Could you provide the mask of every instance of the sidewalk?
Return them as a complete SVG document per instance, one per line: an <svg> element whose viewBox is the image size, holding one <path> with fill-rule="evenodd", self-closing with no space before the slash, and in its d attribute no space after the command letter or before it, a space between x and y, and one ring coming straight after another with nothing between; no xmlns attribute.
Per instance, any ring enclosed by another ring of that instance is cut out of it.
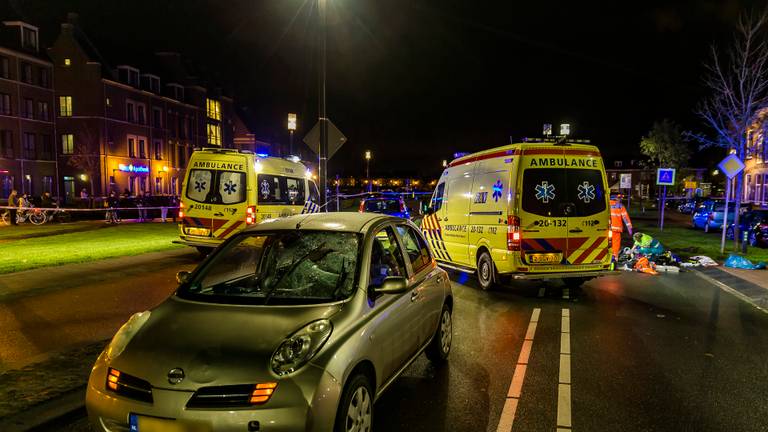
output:
<svg viewBox="0 0 768 432"><path fill-rule="evenodd" d="M717 267L704 267L695 269L701 274L714 281L715 284L750 304L767 313L768 313L768 270L748 270L729 268L721 265Z"/></svg>

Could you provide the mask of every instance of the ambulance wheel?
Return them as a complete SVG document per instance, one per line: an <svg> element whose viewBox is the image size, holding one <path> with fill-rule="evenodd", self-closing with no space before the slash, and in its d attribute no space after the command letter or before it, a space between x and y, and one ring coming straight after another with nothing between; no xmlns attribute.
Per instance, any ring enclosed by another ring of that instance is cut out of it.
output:
<svg viewBox="0 0 768 432"><path fill-rule="evenodd" d="M488 290L493 287L497 276L495 267L490 255L487 251L483 251L479 256L477 260L477 277L480 287L484 290Z"/></svg>

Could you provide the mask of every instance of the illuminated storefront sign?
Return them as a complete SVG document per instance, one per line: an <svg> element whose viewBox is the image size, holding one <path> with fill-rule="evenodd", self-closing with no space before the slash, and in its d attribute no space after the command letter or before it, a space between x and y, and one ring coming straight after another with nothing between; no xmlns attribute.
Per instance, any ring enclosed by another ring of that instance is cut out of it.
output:
<svg viewBox="0 0 768 432"><path fill-rule="evenodd" d="M119 171L125 172L140 173L149 173L149 169L147 166L135 165L131 164L127 165L123 164L119 164L118 167Z"/></svg>

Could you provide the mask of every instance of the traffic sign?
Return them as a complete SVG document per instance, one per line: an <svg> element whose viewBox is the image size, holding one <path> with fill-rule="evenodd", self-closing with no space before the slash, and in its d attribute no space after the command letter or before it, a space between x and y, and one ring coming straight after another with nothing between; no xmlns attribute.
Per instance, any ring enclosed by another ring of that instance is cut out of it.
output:
<svg viewBox="0 0 768 432"><path fill-rule="evenodd" d="M744 163L734 154L730 154L719 163L718 166L726 176L727 178L731 179L742 171L745 167Z"/></svg>
<svg viewBox="0 0 768 432"><path fill-rule="evenodd" d="M675 182L675 168L657 168L657 175L656 184L664 186L674 186Z"/></svg>
<svg viewBox="0 0 768 432"><path fill-rule="evenodd" d="M347 140L343 133L328 119L327 131L328 135L328 151L327 158L330 159L335 153ZM304 138L303 141L318 155L320 151L320 129L321 121L320 119Z"/></svg>
<svg viewBox="0 0 768 432"><path fill-rule="evenodd" d="M620 188L623 189L631 189L631 182L632 184L631 177L631 173L627 173L625 174L621 174L620 177Z"/></svg>
<svg viewBox="0 0 768 432"><path fill-rule="evenodd" d="M547 137L551 136L552 132L552 124L548 123L545 123L543 126L543 135Z"/></svg>
<svg viewBox="0 0 768 432"><path fill-rule="evenodd" d="M685 181L684 184L684 188L687 189L696 189L697 187L697 182L693 181Z"/></svg>

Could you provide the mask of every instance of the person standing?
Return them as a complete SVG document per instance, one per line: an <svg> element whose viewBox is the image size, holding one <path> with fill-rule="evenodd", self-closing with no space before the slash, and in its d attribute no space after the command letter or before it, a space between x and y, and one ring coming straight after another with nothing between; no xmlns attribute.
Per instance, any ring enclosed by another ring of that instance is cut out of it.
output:
<svg viewBox="0 0 768 432"><path fill-rule="evenodd" d="M612 238L612 252L614 260L617 260L621 247L621 237L625 224L630 236L633 235L632 223L625 208L617 197L613 196L610 201L610 210Z"/></svg>
<svg viewBox="0 0 768 432"><path fill-rule="evenodd" d="M114 224L120 223L118 215L119 199L115 191L111 191L108 197L107 202L108 207L107 216L107 223Z"/></svg>
<svg viewBox="0 0 768 432"><path fill-rule="evenodd" d="M17 208L16 210L18 193L16 189L12 189L11 193L8 198L8 202L7 203L10 208L8 211L8 215L10 220L11 225L17 225Z"/></svg>
<svg viewBox="0 0 768 432"><path fill-rule="evenodd" d="M136 196L135 201L136 206L138 210L139 223L140 222L144 222L146 218L146 211L144 208L144 203L145 205L143 193L139 192Z"/></svg>
<svg viewBox="0 0 768 432"><path fill-rule="evenodd" d="M179 212L179 202L178 198L175 194L171 196L170 204L171 208L171 213L173 222L176 223L177 216Z"/></svg>

